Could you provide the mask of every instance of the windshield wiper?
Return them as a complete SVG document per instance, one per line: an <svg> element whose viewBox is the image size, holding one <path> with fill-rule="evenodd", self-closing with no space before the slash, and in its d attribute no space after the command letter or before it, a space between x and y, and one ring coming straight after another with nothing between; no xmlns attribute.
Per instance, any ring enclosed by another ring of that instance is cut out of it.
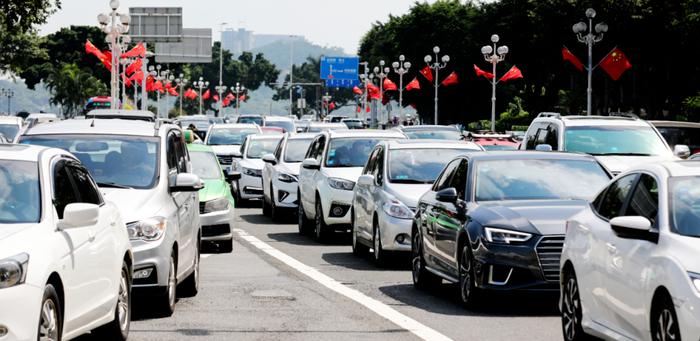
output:
<svg viewBox="0 0 700 341"><path fill-rule="evenodd" d="M652 154L642 153L600 153L598 154L592 154L590 155L599 156L652 156Z"/></svg>
<svg viewBox="0 0 700 341"><path fill-rule="evenodd" d="M110 188L127 189L132 189L132 187L127 186L114 183L115 182L96 182L96 184L100 187Z"/></svg>

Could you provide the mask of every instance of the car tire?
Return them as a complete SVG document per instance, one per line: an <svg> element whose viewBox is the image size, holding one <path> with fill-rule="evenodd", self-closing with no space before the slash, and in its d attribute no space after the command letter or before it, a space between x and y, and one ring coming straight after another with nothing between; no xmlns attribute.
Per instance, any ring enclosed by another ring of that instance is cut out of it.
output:
<svg viewBox="0 0 700 341"><path fill-rule="evenodd" d="M270 207L270 216L273 221L273 222L277 222L281 221L280 211L276 204L275 196L274 193L274 189L270 183L270 189L271 191L270 196L271 200Z"/></svg>
<svg viewBox="0 0 700 341"><path fill-rule="evenodd" d="M131 318L131 293L132 281L129 268L126 262L123 262L121 272L119 290L115 307L114 319L107 324L99 327L91 332L100 340L106 340L123 341L127 340L129 333Z"/></svg>
<svg viewBox="0 0 700 341"><path fill-rule="evenodd" d="M460 252L460 260L458 265L460 292L460 299L463 306L467 308L473 308L478 295L478 289L475 284L475 277L474 266L469 245L468 242L464 244Z"/></svg>
<svg viewBox="0 0 700 341"><path fill-rule="evenodd" d="M316 241L320 242L324 242L327 238L328 232L328 227L325 222L323 215L323 212L320 200L317 196L316 200L315 219L315 237Z"/></svg>
<svg viewBox="0 0 700 341"><path fill-rule="evenodd" d="M670 297L666 294L662 294L656 298L652 306L651 317L650 321L651 325L651 338L653 341L668 340L681 340L680 328L674 305Z"/></svg>
<svg viewBox="0 0 700 341"><path fill-rule="evenodd" d="M359 241L357 236L358 230L356 227L356 220L354 217L354 210L351 211L352 227L352 250L354 255L362 257L369 253L369 247L368 247L360 241Z"/></svg>
<svg viewBox="0 0 700 341"><path fill-rule="evenodd" d="M197 246L195 251L194 268L192 272L180 285L179 290L181 297L193 297L197 295L199 287L200 275L200 259L201 261L200 252L200 243L198 238Z"/></svg>
<svg viewBox="0 0 700 341"><path fill-rule="evenodd" d="M233 250L233 239L229 239L231 240L226 240L219 243L218 252L219 253L231 253Z"/></svg>
<svg viewBox="0 0 700 341"><path fill-rule="evenodd" d="M306 235L311 231L313 223L306 216L302 202L301 203L301 199L299 202L298 209L298 231L300 235Z"/></svg>
<svg viewBox="0 0 700 341"><path fill-rule="evenodd" d="M387 260L388 256L387 252L383 250L381 239L381 231L375 219L373 230L373 257L376 265L380 266L384 266L387 264Z"/></svg>
<svg viewBox="0 0 700 341"><path fill-rule="evenodd" d="M176 300L177 300L177 287L176 264L174 255L171 255L169 264L168 281L165 292L155 298L155 311L162 317L169 317L174 313Z"/></svg>
<svg viewBox="0 0 700 341"><path fill-rule="evenodd" d="M61 304L56 290L52 284L47 284L45 287L41 305L39 322L38 325L38 339L62 340L63 317L61 313Z"/></svg>
<svg viewBox="0 0 700 341"><path fill-rule="evenodd" d="M442 279L425 268L424 251L420 234L414 231L412 245L412 276L414 287L420 290L428 290L436 287L441 283Z"/></svg>
<svg viewBox="0 0 700 341"><path fill-rule="evenodd" d="M270 205L264 194L262 200L262 212L264 216L270 217L271 214Z"/></svg>
<svg viewBox="0 0 700 341"><path fill-rule="evenodd" d="M592 338L583 331L582 322L582 309L577 279L575 273L572 269L567 269L564 274L561 291L562 301L561 311L562 333L565 341L572 341L591 340Z"/></svg>

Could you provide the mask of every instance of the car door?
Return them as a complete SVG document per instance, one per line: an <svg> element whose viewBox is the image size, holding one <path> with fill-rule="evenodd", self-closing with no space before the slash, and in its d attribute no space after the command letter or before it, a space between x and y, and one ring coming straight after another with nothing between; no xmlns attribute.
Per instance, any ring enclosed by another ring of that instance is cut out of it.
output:
<svg viewBox="0 0 700 341"><path fill-rule="evenodd" d="M307 169L302 166L300 168L299 185L299 189L301 196L299 199L302 205L304 210L308 216L312 216L313 210L314 200L313 196L314 192L312 188L313 184L313 177L316 171L312 169ZM321 136L317 136L311 144L305 156L305 159L313 158L318 160L320 142Z"/></svg>
<svg viewBox="0 0 700 341"><path fill-rule="evenodd" d="M435 245L440 257L448 266L450 272L457 275L457 237L463 225L463 218L459 211L456 203L436 202L435 212L437 213L437 218L435 222ZM459 200L464 200L468 170L468 161L465 159L461 159L454 171L449 183L445 188L456 188Z"/></svg>
<svg viewBox="0 0 700 341"><path fill-rule="evenodd" d="M436 200L436 193L441 190L450 187L450 181L457 167L461 163L461 158L450 162L445 168L434 184L432 190L425 194L422 198L420 211L421 219L421 230L423 239L423 243L427 257L426 262L433 267L443 270L449 270L449 267L445 261L445 257L441 256L440 252L437 248L436 237L436 232L438 228L438 220L443 209L439 208L444 204Z"/></svg>
<svg viewBox="0 0 700 341"><path fill-rule="evenodd" d="M622 238L613 232L609 242L612 246L609 255L607 279L609 293L615 316L619 321L617 325L624 329L626 335L634 339L643 339L648 335L647 306L653 294L645 291L645 286L649 281L652 269L646 267L657 244L647 240L628 238ZM636 182L636 184L629 197L621 216L642 216L648 219L652 224L652 228L658 228L657 219L659 201L658 194L658 181L651 175L642 172Z"/></svg>
<svg viewBox="0 0 700 341"><path fill-rule="evenodd" d="M358 182L355 189L353 210L355 211L356 226L358 227L358 232L361 237L366 240L370 240L372 237L370 230L371 222L370 218L373 206L372 199L372 188L376 186L374 184L366 185L361 184ZM379 147L376 147L371 153L365 166L362 172L362 175L374 175L377 162L377 157L379 153Z"/></svg>
<svg viewBox="0 0 700 341"><path fill-rule="evenodd" d="M178 276L192 265L194 253L192 249L193 244L192 239L192 215L191 210L198 209L198 204L194 205L192 198L193 193L187 192L171 192L170 195L176 207L177 213L178 251L179 259L177 272ZM168 177L170 178L178 174L187 172L187 160L182 149L180 132L176 130L172 130L168 133L167 140L167 147L166 154L168 158Z"/></svg>

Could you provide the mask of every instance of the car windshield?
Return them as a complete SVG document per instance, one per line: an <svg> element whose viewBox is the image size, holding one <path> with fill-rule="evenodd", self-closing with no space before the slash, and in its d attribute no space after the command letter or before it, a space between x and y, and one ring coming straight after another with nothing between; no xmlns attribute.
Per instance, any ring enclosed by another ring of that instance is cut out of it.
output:
<svg viewBox="0 0 700 341"><path fill-rule="evenodd" d="M214 180L222 178L222 173L218 161L215 154L211 152L199 151L189 151L190 156L194 174L198 175L200 178Z"/></svg>
<svg viewBox="0 0 700 341"><path fill-rule="evenodd" d="M658 130L662 135L670 146L680 145L688 145L692 154L700 153L700 128L682 127L657 127Z"/></svg>
<svg viewBox="0 0 700 341"><path fill-rule="evenodd" d="M286 149L285 150L284 161L288 163L301 162L303 161L309 146L314 139L291 139L287 141Z"/></svg>
<svg viewBox="0 0 700 341"><path fill-rule="evenodd" d="M610 179L608 175L597 162L586 160L544 160L529 159L525 160L489 160L481 161L476 164L476 201L529 200L560 199L583 199L590 200Z"/></svg>
<svg viewBox="0 0 700 341"><path fill-rule="evenodd" d="M39 222L41 213L40 184L39 186L38 167L36 162L27 161L5 160L0 160L0 224L27 223L34 223Z"/></svg>
<svg viewBox="0 0 700 341"><path fill-rule="evenodd" d="M286 132L296 132L296 129L294 123L290 121L266 121L264 126L273 127L277 127L281 128Z"/></svg>
<svg viewBox="0 0 700 341"><path fill-rule="evenodd" d="M216 128L212 129L208 138L208 145L241 145L247 136L253 134L259 133L259 130L252 128Z"/></svg>
<svg viewBox="0 0 700 341"><path fill-rule="evenodd" d="M700 237L700 176L691 176L689 177L676 177L669 180L671 230L676 233L681 235L693 237Z"/></svg>
<svg viewBox="0 0 700 341"><path fill-rule="evenodd" d="M254 123L262 127L264 122L262 117L258 116L241 116L240 118L239 116L237 123Z"/></svg>
<svg viewBox="0 0 700 341"><path fill-rule="evenodd" d="M650 126L581 126L567 128L565 134L565 141L566 151L573 152L578 152L601 156L602 155L622 155L645 156L662 155L670 153L662 140Z"/></svg>
<svg viewBox="0 0 700 341"><path fill-rule="evenodd" d="M340 138L331 140L327 153L325 167L360 167L364 166L372 149L381 141L387 139L383 138L374 137L372 138Z"/></svg>
<svg viewBox="0 0 700 341"><path fill-rule="evenodd" d="M0 134L2 134L9 141L13 141L17 134L19 130L19 126L15 124L1 124L0 127Z"/></svg>
<svg viewBox="0 0 700 341"><path fill-rule="evenodd" d="M194 125L198 131L205 131L209 129L210 124L209 120L190 120L184 119L179 121L180 125L183 129L187 129L190 125Z"/></svg>
<svg viewBox="0 0 700 341"><path fill-rule="evenodd" d="M410 139L429 139L452 140L461 140L463 137L459 131L455 130L409 130L403 132Z"/></svg>
<svg viewBox="0 0 700 341"><path fill-rule="evenodd" d="M260 159L266 154L273 153L279 143L281 139L281 135L279 139L258 139L249 141L249 145L246 154L246 158L251 159Z"/></svg>
<svg viewBox="0 0 700 341"><path fill-rule="evenodd" d="M148 189L154 187L157 181L158 167L158 154L160 142L158 137L149 137L106 135L46 135L42 136L24 136L21 141L22 144L32 144L63 149L72 153L80 160L100 186L115 186L142 189Z"/></svg>
<svg viewBox="0 0 700 341"><path fill-rule="evenodd" d="M432 184L445 166L450 161L456 157L470 151L467 149L425 148L427 149L397 149L389 151L388 168L389 181L393 183L409 183Z"/></svg>

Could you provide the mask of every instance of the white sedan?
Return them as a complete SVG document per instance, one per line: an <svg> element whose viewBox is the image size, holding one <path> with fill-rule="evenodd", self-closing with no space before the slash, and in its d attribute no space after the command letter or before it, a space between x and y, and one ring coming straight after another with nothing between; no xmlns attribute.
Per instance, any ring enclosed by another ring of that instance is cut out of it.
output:
<svg viewBox="0 0 700 341"><path fill-rule="evenodd" d="M127 339L129 331L131 310L132 257L126 227L117 208L113 204L104 201L95 183L87 171L77 159L61 150L21 145L0 147L0 340L68 340L90 331L101 339Z"/></svg>
<svg viewBox="0 0 700 341"><path fill-rule="evenodd" d="M567 232L561 260L561 307L563 332L566 340L586 339L588 333L607 339L664 340L700 340L700 163L691 161L679 161L639 166L620 175L603 190L589 207L567 222Z"/></svg>

